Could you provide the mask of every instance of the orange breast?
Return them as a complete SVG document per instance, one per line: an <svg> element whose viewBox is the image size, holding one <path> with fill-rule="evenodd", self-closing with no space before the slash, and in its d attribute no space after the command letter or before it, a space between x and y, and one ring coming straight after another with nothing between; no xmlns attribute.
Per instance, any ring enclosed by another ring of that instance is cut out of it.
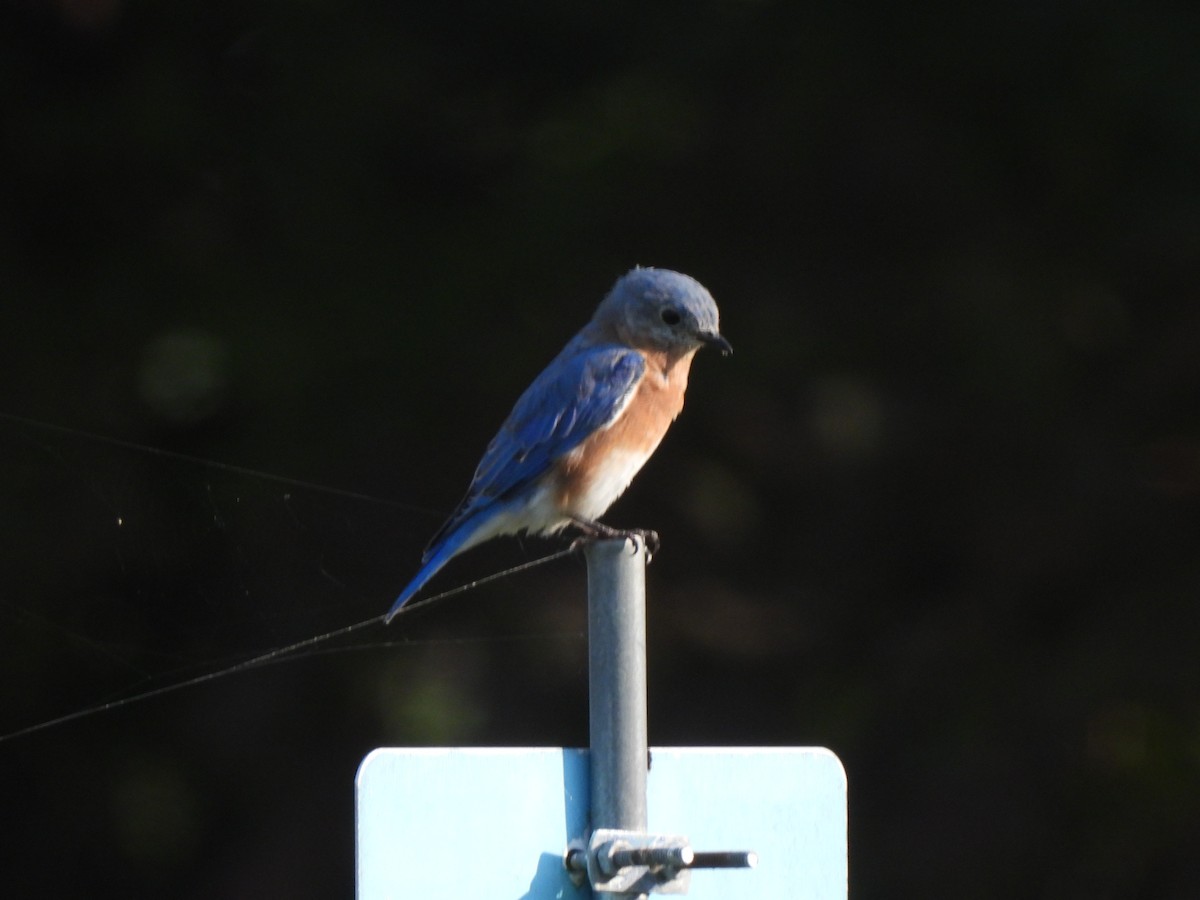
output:
<svg viewBox="0 0 1200 900"><path fill-rule="evenodd" d="M565 513L590 520L598 519L622 493L659 444L671 423L682 410L692 353L673 361L662 354L642 353L647 363L646 371L624 411L610 426L592 435L566 457L559 469L558 502Z"/></svg>

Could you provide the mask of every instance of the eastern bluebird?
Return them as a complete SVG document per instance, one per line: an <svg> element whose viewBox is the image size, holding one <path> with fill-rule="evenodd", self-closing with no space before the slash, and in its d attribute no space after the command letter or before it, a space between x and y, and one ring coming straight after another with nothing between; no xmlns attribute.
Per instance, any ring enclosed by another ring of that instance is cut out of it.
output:
<svg viewBox="0 0 1200 900"><path fill-rule="evenodd" d="M625 490L682 409L691 360L698 349L711 344L727 356L733 348L718 330L718 308L708 291L692 277L664 269L636 268L620 278L590 320L524 392L486 450L464 499L431 540L424 553L420 570L396 600L386 618L387 622L454 556L494 536L524 532L550 534L572 525L588 537L616 537L628 534L596 521ZM658 536L638 531L655 544Z"/></svg>

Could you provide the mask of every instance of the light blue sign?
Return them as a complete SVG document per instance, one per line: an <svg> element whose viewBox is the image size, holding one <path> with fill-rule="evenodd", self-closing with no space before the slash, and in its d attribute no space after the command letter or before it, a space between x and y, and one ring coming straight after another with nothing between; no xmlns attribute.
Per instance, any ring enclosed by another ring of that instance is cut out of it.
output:
<svg viewBox="0 0 1200 900"><path fill-rule="evenodd" d="M406 898L477 898L485 900L583 900L592 896L589 886L575 887L562 864L568 841L584 837L588 826L588 751L555 748L397 749L375 749L362 762L356 780L357 897L361 900ZM687 896L699 900L788 897L797 900L844 900L847 896L847 811L845 772L834 753L820 748L654 748L648 780L649 832L687 835L694 851L753 850L759 858L756 869L694 870Z"/></svg>

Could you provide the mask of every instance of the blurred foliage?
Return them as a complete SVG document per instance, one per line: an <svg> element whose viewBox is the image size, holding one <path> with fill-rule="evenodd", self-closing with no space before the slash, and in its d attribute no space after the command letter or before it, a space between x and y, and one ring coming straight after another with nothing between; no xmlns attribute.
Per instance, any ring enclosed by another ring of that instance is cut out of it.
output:
<svg viewBox="0 0 1200 900"><path fill-rule="evenodd" d="M3 731L384 612L510 404L624 270L642 263L686 270L714 291L737 356L698 359L686 412L610 521L657 527L665 546L651 570L651 736L654 744L827 744L849 769L852 891L855 895L1195 897L1200 826L1200 518L1200 11L1184 4L800 5L757 0L601 5L11 0L0 5L0 317L6 415L0 429L4 450ZM583 578L578 564L565 560L467 593L391 626L395 646L309 656L3 744L8 896L340 896L353 883L352 775L363 753L377 744L586 744ZM535 540L478 549L438 580L447 587L542 553Z"/></svg>

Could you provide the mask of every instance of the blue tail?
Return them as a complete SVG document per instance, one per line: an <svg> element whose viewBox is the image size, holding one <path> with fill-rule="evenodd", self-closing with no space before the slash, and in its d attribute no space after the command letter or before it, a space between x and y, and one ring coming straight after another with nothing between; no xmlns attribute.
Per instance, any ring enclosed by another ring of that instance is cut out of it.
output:
<svg viewBox="0 0 1200 900"><path fill-rule="evenodd" d="M400 610L451 558L457 554L476 532L481 523L478 516L471 516L442 538L425 556L424 563L419 571L401 593L385 617L385 624L389 623Z"/></svg>

